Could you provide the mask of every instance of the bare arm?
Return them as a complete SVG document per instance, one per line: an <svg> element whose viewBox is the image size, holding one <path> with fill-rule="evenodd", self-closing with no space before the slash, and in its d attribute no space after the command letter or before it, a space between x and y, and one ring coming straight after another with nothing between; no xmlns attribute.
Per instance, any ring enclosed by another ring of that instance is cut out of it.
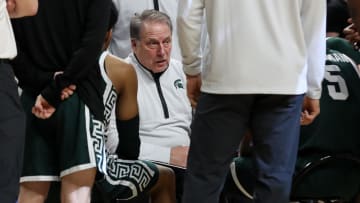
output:
<svg viewBox="0 0 360 203"><path fill-rule="evenodd" d="M116 119L123 120L128 120L133 118L138 115L137 94L137 78L136 73L132 65L128 63L122 59L112 55L108 54L105 59L105 66L107 75L111 81L113 86L117 92L116 115Z"/></svg>
<svg viewBox="0 0 360 203"><path fill-rule="evenodd" d="M343 33L345 34L345 38L349 41L354 45L354 48L359 49L358 44L357 44L360 40L360 36L358 31L357 30L357 29L353 23L352 22L352 20L349 21L353 24L350 25L345 28L344 27Z"/></svg>
<svg viewBox="0 0 360 203"><path fill-rule="evenodd" d="M6 0L7 4L7 9L10 17L13 18L18 18L26 16L31 16L36 14L38 9L38 0Z"/></svg>
<svg viewBox="0 0 360 203"><path fill-rule="evenodd" d="M191 105L194 109L195 108L197 104L198 98L200 96L200 92L201 84L202 83L200 74L193 76L187 75L187 91L188 97L191 103Z"/></svg>
<svg viewBox="0 0 360 203"><path fill-rule="evenodd" d="M311 124L320 113L320 103L319 99L312 99L306 96L305 95L303 105L303 109L301 115L300 122L301 120L301 125L307 125Z"/></svg>
<svg viewBox="0 0 360 203"><path fill-rule="evenodd" d="M136 73L132 66L121 59L113 56L107 56L106 61L106 69L109 77L112 82L114 87L117 91L118 95L116 110L116 118L120 120L127 120L133 118L138 115L137 94L137 78Z"/></svg>
<svg viewBox="0 0 360 203"><path fill-rule="evenodd" d="M189 146L178 146L176 147L172 147L171 149L170 160L170 164L178 166L185 167L187 166L187 159L189 148Z"/></svg>
<svg viewBox="0 0 360 203"><path fill-rule="evenodd" d="M135 71L131 65L118 58L108 55L105 60L105 64L107 73L113 85L116 90L118 96L116 104L116 127L118 132L119 142L117 147L116 152L119 158L128 159L133 160L138 158L140 150L139 123L138 109L137 100L137 79Z"/></svg>

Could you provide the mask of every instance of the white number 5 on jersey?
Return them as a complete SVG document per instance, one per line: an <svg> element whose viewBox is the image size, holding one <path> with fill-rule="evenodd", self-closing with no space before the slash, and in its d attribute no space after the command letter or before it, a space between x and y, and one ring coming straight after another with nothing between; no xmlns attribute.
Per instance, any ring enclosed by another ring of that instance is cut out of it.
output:
<svg viewBox="0 0 360 203"><path fill-rule="evenodd" d="M335 73L339 73L341 71L339 67L336 65L326 65L325 79L328 81L337 84L331 85L327 85L329 94L331 98L332 98L335 100L345 100L347 99L349 95L345 80L341 77L342 76ZM338 89L336 89L336 86L338 86Z"/></svg>

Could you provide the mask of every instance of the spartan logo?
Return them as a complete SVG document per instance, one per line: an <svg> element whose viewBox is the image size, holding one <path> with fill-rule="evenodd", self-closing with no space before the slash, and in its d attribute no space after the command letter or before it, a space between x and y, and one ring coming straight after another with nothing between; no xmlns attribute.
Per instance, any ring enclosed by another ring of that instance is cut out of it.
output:
<svg viewBox="0 0 360 203"><path fill-rule="evenodd" d="M177 90L178 88L181 89L181 88L184 89L184 86L181 80L182 79L178 79L174 81L174 85Z"/></svg>

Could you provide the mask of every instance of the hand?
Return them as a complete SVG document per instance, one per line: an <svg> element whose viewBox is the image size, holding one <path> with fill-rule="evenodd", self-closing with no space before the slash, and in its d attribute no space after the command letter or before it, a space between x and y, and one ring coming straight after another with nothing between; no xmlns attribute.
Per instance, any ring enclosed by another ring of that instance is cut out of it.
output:
<svg viewBox="0 0 360 203"><path fill-rule="evenodd" d="M170 164L178 166L185 167L187 166L187 159L189 148L189 146L178 146L176 147L172 147L171 149L170 160Z"/></svg>
<svg viewBox="0 0 360 203"><path fill-rule="evenodd" d="M192 107L195 108L197 104L198 98L200 95L200 88L202 83L201 79L201 75L199 74L195 76L193 76L187 75L187 94L190 101Z"/></svg>
<svg viewBox="0 0 360 203"><path fill-rule="evenodd" d="M10 14L14 12L16 7L16 4L15 0L6 0L7 5L6 5L8 13Z"/></svg>
<svg viewBox="0 0 360 203"><path fill-rule="evenodd" d="M356 28L354 24L352 24L350 25L345 28L344 27L343 33L345 34L345 38L351 43L353 44L355 49L359 49L358 41L359 43L360 41L360 37L359 33ZM349 20L350 24L352 22L351 19Z"/></svg>
<svg viewBox="0 0 360 203"><path fill-rule="evenodd" d="M313 122L313 121L320 113L320 106L319 99L312 99L306 96L304 98L303 104L300 121L301 121L301 125L308 125Z"/></svg>
<svg viewBox="0 0 360 203"><path fill-rule="evenodd" d="M69 85L69 86L64 88L61 92L61 100L64 100L68 98L72 95L73 95L73 94L76 89L76 85Z"/></svg>
<svg viewBox="0 0 360 203"><path fill-rule="evenodd" d="M37 117L41 119L45 119L50 118L55 111L56 109L47 102L42 96L43 95L38 95L40 96L37 96L34 106L32 108L32 113Z"/></svg>

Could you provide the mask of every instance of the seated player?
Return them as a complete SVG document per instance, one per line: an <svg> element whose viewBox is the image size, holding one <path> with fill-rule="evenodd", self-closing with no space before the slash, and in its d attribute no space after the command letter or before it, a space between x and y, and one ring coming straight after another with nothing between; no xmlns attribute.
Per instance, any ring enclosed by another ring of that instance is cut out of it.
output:
<svg viewBox="0 0 360 203"><path fill-rule="evenodd" d="M152 203L171 203L175 202L175 180L173 170L162 166L158 166L150 162L137 160L139 153L139 124L137 100L137 79L134 67L121 59L109 54L105 50L99 58L98 69L98 74L94 74L92 78L93 85L101 97L105 107L104 116L104 122L94 122L92 128L92 135L94 143L94 148L98 171L91 202L110 202L122 199L126 201L145 194L149 195ZM114 145L107 137L110 127L110 116L113 111L116 116L115 130L119 132L118 134L120 142L114 150L109 149ZM107 49L111 36L111 29L116 21L117 17L117 11L113 5L111 10L110 21L104 43L103 50ZM51 193L47 203L59 202L55 195L56 189ZM70 92L65 99L71 98L73 92Z"/></svg>
<svg viewBox="0 0 360 203"><path fill-rule="evenodd" d="M345 40L340 38L327 38L327 45L326 72L322 85L323 89L320 102L321 108L321 113L312 124L306 126L302 126L296 171L299 171L307 163L327 155L350 153L360 157L360 139L357 125L360 118L360 71L359 67L360 61L360 53L353 48L352 44ZM339 165L331 165L316 172L304 181L292 195L299 196L321 196L332 195L345 196L355 194L359 187L360 174L358 168L352 169L343 166L348 166L346 162ZM252 176L257 172L252 170L252 163L249 157L245 155L235 158L231 165L231 170L227 184L225 188L233 193L233 188L234 184L238 188L237 192L241 191L242 197L229 197L232 198L239 198L244 202L249 202L252 198L252 188L254 184L262 184L254 182ZM347 185L343 188L341 185Z"/></svg>

